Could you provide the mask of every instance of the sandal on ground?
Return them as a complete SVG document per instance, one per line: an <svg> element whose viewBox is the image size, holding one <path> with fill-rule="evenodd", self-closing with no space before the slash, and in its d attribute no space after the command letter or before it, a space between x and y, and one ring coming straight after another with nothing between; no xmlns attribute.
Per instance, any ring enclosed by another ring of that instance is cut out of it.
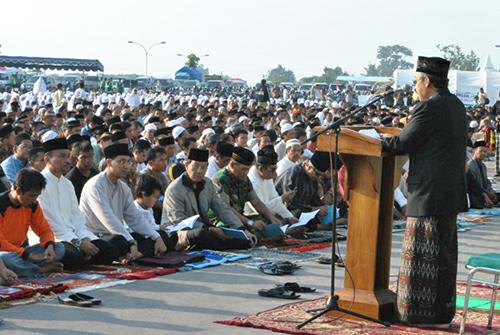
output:
<svg viewBox="0 0 500 335"><path fill-rule="evenodd" d="M69 296L71 299L79 301L87 301L91 302L92 305L99 305L101 304L101 300L82 293L77 293Z"/></svg>
<svg viewBox="0 0 500 335"><path fill-rule="evenodd" d="M266 274L271 275L280 275L293 274L296 269L300 268L300 266L288 261L281 261L279 262L274 262L263 264L258 267L260 271Z"/></svg>
<svg viewBox="0 0 500 335"><path fill-rule="evenodd" d="M300 295L296 295L296 293L285 289L282 287L275 287L277 288L267 289L262 289L258 291L258 295L264 297L271 297L283 299L297 299L301 296Z"/></svg>
<svg viewBox="0 0 500 335"><path fill-rule="evenodd" d="M316 291L316 289L314 288L300 286L298 283L294 282L288 282L284 284L277 284L278 289L279 288L283 288L288 291L291 291L297 293L311 293Z"/></svg>
<svg viewBox="0 0 500 335"><path fill-rule="evenodd" d="M73 299L69 296L61 297L63 296L57 296L58 299L60 303L67 305L81 307L91 307L92 305L93 304L89 301L83 300L76 299L78 300Z"/></svg>

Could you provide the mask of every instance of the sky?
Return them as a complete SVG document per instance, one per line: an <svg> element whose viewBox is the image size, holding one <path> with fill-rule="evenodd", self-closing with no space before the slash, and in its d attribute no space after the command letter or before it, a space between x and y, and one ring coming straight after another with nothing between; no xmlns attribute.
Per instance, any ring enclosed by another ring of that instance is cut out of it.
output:
<svg viewBox="0 0 500 335"><path fill-rule="evenodd" d="M500 39L500 0L420 0L416 1L396 0L371 1L367 0L250 0L98 0L73 1L7 0L3 4L0 26L0 53L4 55L99 59L104 66L106 73L145 73L145 53L139 46L126 43L131 40L141 43L147 47L163 40L166 44L153 47L149 54L149 75L173 79L176 70L183 66L185 59L176 54L210 54L200 60L214 74L221 74L242 78L252 83L259 81L268 71L279 64L294 71L297 78L321 74L323 68L340 66L351 74L362 74L368 63L376 63L377 46L400 44L413 50L413 64L418 55L440 56L436 45L457 44L467 51L474 50L482 60L489 54L495 67L500 68Z"/></svg>

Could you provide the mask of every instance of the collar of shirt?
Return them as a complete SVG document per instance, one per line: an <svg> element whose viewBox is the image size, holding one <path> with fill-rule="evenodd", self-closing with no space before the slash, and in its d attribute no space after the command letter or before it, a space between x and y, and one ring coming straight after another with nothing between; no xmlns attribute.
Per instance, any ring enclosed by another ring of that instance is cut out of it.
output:
<svg viewBox="0 0 500 335"><path fill-rule="evenodd" d="M205 184L205 180L204 179L200 182L198 183L196 188L195 188L193 183L189 178L187 174L188 173L183 173L182 176L182 181L183 185L191 189L195 192L196 192L200 193L204 188Z"/></svg>

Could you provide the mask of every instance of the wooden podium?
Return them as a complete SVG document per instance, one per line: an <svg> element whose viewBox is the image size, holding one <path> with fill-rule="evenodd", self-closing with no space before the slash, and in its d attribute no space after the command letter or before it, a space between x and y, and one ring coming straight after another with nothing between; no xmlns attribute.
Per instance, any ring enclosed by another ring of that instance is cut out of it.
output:
<svg viewBox="0 0 500 335"><path fill-rule="evenodd" d="M395 293L388 289L389 282L392 233L394 191L399 182L402 165L406 159L382 151L381 141L357 132L362 129L367 129L371 127L347 127L341 129L339 136L339 147L340 157L347 169L344 181L345 197L349 204L347 250L345 264L347 271L345 271L344 288L336 292L339 297L339 306L346 309L381 320L389 321L393 319L395 298ZM319 136L317 140L317 151L335 152L335 133L331 131ZM399 135L400 129L396 128L374 127L378 133L393 136ZM332 311L334 315L343 313ZM353 317L343 314L347 317Z"/></svg>

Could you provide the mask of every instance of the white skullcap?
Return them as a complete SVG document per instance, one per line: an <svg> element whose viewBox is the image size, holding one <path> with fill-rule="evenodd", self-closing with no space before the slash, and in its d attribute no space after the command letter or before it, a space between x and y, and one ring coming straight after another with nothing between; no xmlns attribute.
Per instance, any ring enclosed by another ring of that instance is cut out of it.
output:
<svg viewBox="0 0 500 335"><path fill-rule="evenodd" d="M209 134L215 134L215 131L211 128L207 128L202 131L202 136L205 136Z"/></svg>
<svg viewBox="0 0 500 335"><path fill-rule="evenodd" d="M43 143L53 139L57 138L59 135L55 131L49 130L43 134L41 138Z"/></svg>
<svg viewBox="0 0 500 335"><path fill-rule="evenodd" d="M283 134L293 129L293 127L290 123L286 123L282 126L281 127L281 134Z"/></svg>
<svg viewBox="0 0 500 335"><path fill-rule="evenodd" d="M248 117L246 116L241 116L238 120L239 123L241 123L245 121L246 120L248 120Z"/></svg>
<svg viewBox="0 0 500 335"><path fill-rule="evenodd" d="M291 139L287 141L286 142L286 147L287 149L295 145L301 145L301 142L299 140L295 139Z"/></svg>
<svg viewBox="0 0 500 335"><path fill-rule="evenodd" d="M175 140L176 139L185 131L185 128L180 126L177 126L173 129L172 134Z"/></svg>
<svg viewBox="0 0 500 335"><path fill-rule="evenodd" d="M479 125L477 121L475 120L471 121L469 124L469 128L473 128L473 129L478 127Z"/></svg>

